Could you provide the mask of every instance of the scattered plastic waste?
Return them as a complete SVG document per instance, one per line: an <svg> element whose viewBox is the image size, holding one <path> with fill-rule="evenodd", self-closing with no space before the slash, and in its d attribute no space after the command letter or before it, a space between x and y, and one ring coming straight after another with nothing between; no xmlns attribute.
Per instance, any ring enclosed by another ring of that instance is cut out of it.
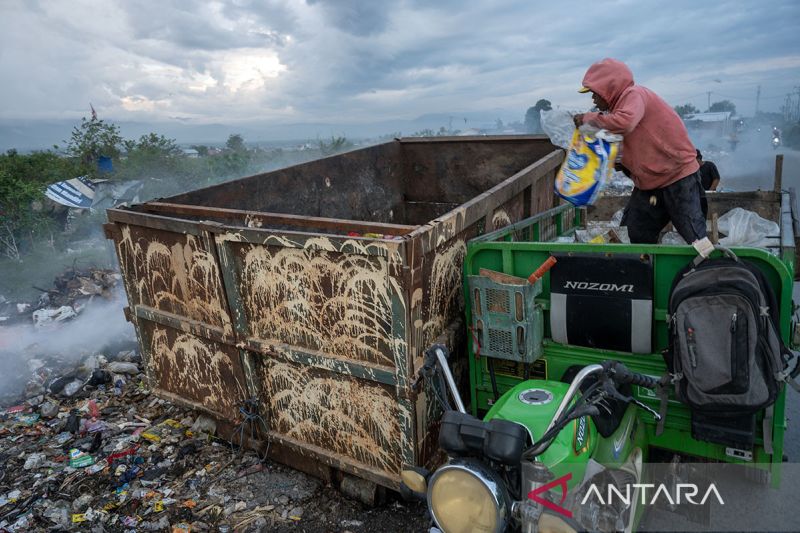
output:
<svg viewBox="0 0 800 533"><path fill-rule="evenodd" d="M668 245L686 245L687 243L680 234L674 231L671 231L664 234L661 240L661 244Z"/></svg>
<svg viewBox="0 0 800 533"><path fill-rule="evenodd" d="M140 373L140 369L135 363L116 361L109 364L108 369L111 372L115 374L121 374L136 375Z"/></svg>
<svg viewBox="0 0 800 533"><path fill-rule="evenodd" d="M44 454L40 453L33 453L28 455L26 459L23 467L25 470L29 470L37 468L44 462L45 458Z"/></svg>
<svg viewBox="0 0 800 533"><path fill-rule="evenodd" d="M56 309L40 309L33 312L33 319L35 327L45 327L54 323L63 321L77 316L76 310L69 306L62 306Z"/></svg>
<svg viewBox="0 0 800 533"><path fill-rule="evenodd" d="M373 510L365 517L363 507L313 478L263 459L263 455L220 439L216 420L152 395L143 373L142 358L127 345L124 349L104 352L88 346L84 354L45 353L33 346L26 353L18 390L4 390L0 400L0 531L164 531L176 533L225 531L247 533L293 528L299 520L307 531L336 530L341 521L364 524L364 530L423 530L426 524L424 506L409 510L399 522L397 509ZM88 291L95 298L119 281L118 275L103 271L73 272L64 275L38 303L45 310L70 306L78 315L86 304L74 303ZM0 303L0 312L10 320L33 320L29 309L18 318L12 303ZM68 325L66 317L60 322L52 321L41 333ZM240 424L244 415L235 407L232 423ZM39 313L52 319L57 314Z"/></svg>

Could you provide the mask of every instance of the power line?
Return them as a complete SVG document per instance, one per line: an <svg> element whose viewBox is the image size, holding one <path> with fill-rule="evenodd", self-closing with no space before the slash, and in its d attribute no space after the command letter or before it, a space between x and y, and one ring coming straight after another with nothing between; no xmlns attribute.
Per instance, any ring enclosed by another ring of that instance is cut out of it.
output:
<svg viewBox="0 0 800 533"><path fill-rule="evenodd" d="M773 99L784 98L784 95L768 96L760 96L756 95L756 97L748 96L732 96L720 93L714 90L713 93L720 97L736 100L746 100L751 101L755 100L755 101L767 99Z"/></svg>

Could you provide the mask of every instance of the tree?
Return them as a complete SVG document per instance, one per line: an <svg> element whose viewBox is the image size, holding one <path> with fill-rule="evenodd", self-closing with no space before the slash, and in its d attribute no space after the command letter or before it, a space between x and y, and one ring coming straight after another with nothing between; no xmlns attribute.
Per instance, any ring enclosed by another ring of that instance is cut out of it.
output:
<svg viewBox="0 0 800 533"><path fill-rule="evenodd" d="M707 112L725 112L729 111L732 115L736 115L736 108L734 104L728 100L724 100L712 103Z"/></svg>
<svg viewBox="0 0 800 533"><path fill-rule="evenodd" d="M226 149L233 152L244 152L247 150L242 135L238 134L231 134L228 139L226 143Z"/></svg>
<svg viewBox="0 0 800 533"><path fill-rule="evenodd" d="M524 121L526 133L542 133L541 122L541 111L548 111L552 109L551 101L544 99L539 99L535 105L527 110Z"/></svg>
<svg viewBox="0 0 800 533"><path fill-rule="evenodd" d="M132 155L142 155L153 158L167 158L183 154L181 150L177 145L174 139L170 139L155 133L150 133L140 137L139 141L131 140L123 141L123 145L127 151L129 159Z"/></svg>
<svg viewBox="0 0 800 533"><path fill-rule="evenodd" d="M209 147L204 145L191 145L191 148L195 149L198 153L199 156L205 157L209 155Z"/></svg>
<svg viewBox="0 0 800 533"><path fill-rule="evenodd" d="M318 147L321 153L327 156L347 150L353 147L353 143L343 136L339 137L335 137L332 135L329 143L319 139L317 141Z"/></svg>
<svg viewBox="0 0 800 533"><path fill-rule="evenodd" d="M161 177L176 176L179 172L178 159L184 154L174 140L155 133L150 133L142 136L137 140L126 140L122 143L127 153L126 159L118 165L117 177L121 179L138 179L144 177Z"/></svg>
<svg viewBox="0 0 800 533"><path fill-rule="evenodd" d="M118 126L93 117L88 120L83 116L80 126L74 126L70 139L66 143L66 150L68 155L77 159L86 166L86 170L91 173L96 170L90 166L101 156L109 157L113 159L118 158L120 152L119 148L123 142Z"/></svg>
<svg viewBox="0 0 800 533"><path fill-rule="evenodd" d="M700 110L690 103L679 105L674 108L675 112L682 118L687 117L685 116L693 114L701 112Z"/></svg>
<svg viewBox="0 0 800 533"><path fill-rule="evenodd" d="M79 165L50 151L38 152L23 155L14 150L10 150L5 154L0 155L0 254L13 259L19 259L26 248L30 247L34 239L43 235L53 226L54 220L50 213L41 208L45 189L48 184L70 178L78 175ZM35 204L40 208L34 209Z"/></svg>

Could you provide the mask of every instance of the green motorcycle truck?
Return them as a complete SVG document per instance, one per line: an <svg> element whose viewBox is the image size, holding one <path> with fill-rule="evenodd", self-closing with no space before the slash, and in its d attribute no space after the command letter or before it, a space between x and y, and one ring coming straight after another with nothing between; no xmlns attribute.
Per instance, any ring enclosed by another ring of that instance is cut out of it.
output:
<svg viewBox="0 0 800 533"><path fill-rule="evenodd" d="M437 397L442 410L439 444L448 461L433 471L409 466L402 474L403 490L426 500L436 528L446 533L477 531L571 532L576 531L635 531L643 511L636 493L611 505L594 505L586 492L595 486L638 487L649 477L643 469L653 455L684 457L691 461L734 463L747 466L748 477L762 484L780 485L787 391L782 387L773 405L753 416L751 427L720 428L716 439L696 438L690 409L658 384L667 371L662 353L669 343L668 303L673 279L697 254L691 246L608 244L577 244L558 239L586 226L586 211L564 205L470 241L464 268L468 364L466 368L440 344L429 348L420 377L427 393ZM787 347L794 331L792 293L795 257L793 215L789 193L783 193L779 218L781 232L772 248L734 248L734 253L762 271L776 296L779 309L777 329ZM558 268L536 280L527 277L554 256L560 264ZM462 400L459 389L468 391L468 404Z"/></svg>

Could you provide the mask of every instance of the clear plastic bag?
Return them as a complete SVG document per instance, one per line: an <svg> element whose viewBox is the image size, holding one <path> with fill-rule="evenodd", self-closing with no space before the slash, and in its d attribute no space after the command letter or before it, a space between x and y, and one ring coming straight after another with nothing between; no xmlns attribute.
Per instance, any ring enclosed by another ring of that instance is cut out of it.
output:
<svg viewBox="0 0 800 533"><path fill-rule="evenodd" d="M575 128L573 118L574 113L567 110L559 109L552 109L554 110L541 111L540 114L541 125L544 132L549 137L552 144L566 149L570 146Z"/></svg>
<svg viewBox="0 0 800 533"><path fill-rule="evenodd" d="M687 244L685 240L677 231L671 231L664 234L661 240L661 244L666 245L685 245Z"/></svg>
<svg viewBox="0 0 800 533"><path fill-rule="evenodd" d="M763 218L755 212L736 207L720 217L718 223L719 232L727 236L719 240L719 244L723 246L748 246L765 248L771 245L775 245L780 236L780 228L777 223Z"/></svg>

